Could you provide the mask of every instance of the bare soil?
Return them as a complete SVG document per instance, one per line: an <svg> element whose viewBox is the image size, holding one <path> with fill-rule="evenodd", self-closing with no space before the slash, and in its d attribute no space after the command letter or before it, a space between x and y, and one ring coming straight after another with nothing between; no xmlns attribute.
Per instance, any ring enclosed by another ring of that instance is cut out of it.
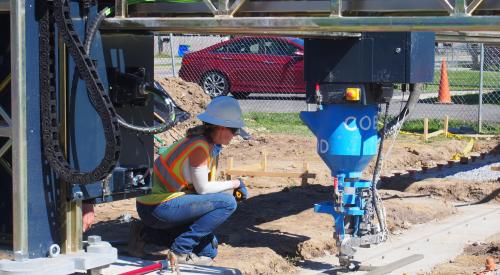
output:
<svg viewBox="0 0 500 275"><path fill-rule="evenodd" d="M500 268L499 261L500 263L500 233L489 238L483 243L473 243L465 247L463 253L450 261L437 266L432 270L431 274L471 274L485 270L486 257L493 257L497 263L497 268Z"/></svg>
<svg viewBox="0 0 500 275"><path fill-rule="evenodd" d="M296 270L296 262L335 253L337 248L333 239L333 220L330 215L313 213L313 203L331 200L332 194L330 171L316 153L316 141L314 137L271 134L253 131L253 140L247 141L236 139L222 151L219 166L220 177L224 177L224 172L228 158L233 157L235 168L254 169L258 168L261 158L262 151L267 152L268 158L267 162L269 171L296 172L303 170L303 162L309 162L309 172L317 174L315 179L309 179L309 185L301 185L301 180L293 178L274 178L258 177L246 178L251 196L248 200L240 203L236 212L216 233L220 241L219 254L214 265L236 268L247 274L291 274ZM387 220L389 228L393 234L401 234L413 225L433 222L455 213L453 202L458 201L470 202L487 201L498 201L499 182L465 182L437 179L431 179L421 182L415 182L403 188L394 190L385 189L380 191L387 214ZM395 170L405 170L448 160L465 147L468 141L448 139L429 142L422 142L413 137L401 136L391 148L382 173L391 173ZM87 234L100 234L105 240L120 241L127 240L130 221L130 217L137 218L135 210L135 200L131 199L96 206L96 218L97 222ZM178 79L161 81L168 91L177 95L173 97L183 109L200 113L208 101L200 89L185 83ZM476 142L474 150L479 153L498 149L499 139ZM453 260L446 268L461 270L462 266L467 266L468 257ZM193 119L177 127L176 131L183 131L198 122ZM199 96L206 99L197 101L194 110L189 109L190 100ZM371 178L372 163L364 177ZM169 133L162 136L170 142ZM194 91L182 93L178 90ZM386 144L386 150L392 146Z"/></svg>

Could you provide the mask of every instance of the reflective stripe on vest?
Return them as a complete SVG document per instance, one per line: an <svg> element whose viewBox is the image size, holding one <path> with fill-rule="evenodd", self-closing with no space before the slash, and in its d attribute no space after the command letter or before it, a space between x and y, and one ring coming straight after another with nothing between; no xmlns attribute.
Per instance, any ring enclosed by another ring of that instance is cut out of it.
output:
<svg viewBox="0 0 500 275"><path fill-rule="evenodd" d="M174 145L156 159L154 165L155 175L165 188L167 192L172 192L181 191L185 189L191 189L183 174L182 167L183 163L190 154L192 152L197 149L202 149L206 154L208 158L210 158L209 149L209 145L205 138L201 137L194 138L186 138Z"/></svg>

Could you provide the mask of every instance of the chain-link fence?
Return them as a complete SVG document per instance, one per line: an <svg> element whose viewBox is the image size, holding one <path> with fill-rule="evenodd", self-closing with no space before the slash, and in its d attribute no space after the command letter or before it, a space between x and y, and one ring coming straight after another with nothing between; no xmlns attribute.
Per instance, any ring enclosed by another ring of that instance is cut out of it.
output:
<svg viewBox="0 0 500 275"><path fill-rule="evenodd" d="M418 104L410 118L418 123L423 118L428 118L435 127L439 127L445 115L449 117L451 131L469 133L481 132L486 133L500 133L500 46L471 43L440 43L435 50L435 75L433 83L425 84ZM446 89L445 78L447 79L449 89Z"/></svg>
<svg viewBox="0 0 500 275"><path fill-rule="evenodd" d="M277 37L243 37L187 35L156 36L155 76L159 78L168 77L179 77L186 81L198 83L205 92L213 96L229 94L239 99L244 112L271 112L292 113L315 108L305 103L304 97L305 91L303 55L303 40L295 38ZM419 101L407 123L407 127L422 128L424 117L430 120L430 129L442 127L442 122L445 116L449 116L449 126L452 131L467 133L471 132L500 133L500 46L471 43L439 43L435 50L435 77L433 83L425 84ZM408 97L407 93L397 90L391 102L390 115L397 115ZM449 85L449 94L440 90L440 86L443 64L447 67L446 71Z"/></svg>

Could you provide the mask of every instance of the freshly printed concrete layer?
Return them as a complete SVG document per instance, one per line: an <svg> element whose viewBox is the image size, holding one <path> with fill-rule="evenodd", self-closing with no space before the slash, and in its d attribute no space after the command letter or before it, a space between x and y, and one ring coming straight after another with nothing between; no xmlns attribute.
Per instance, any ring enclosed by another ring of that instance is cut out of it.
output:
<svg viewBox="0 0 500 275"><path fill-rule="evenodd" d="M368 248L359 248L355 255L355 260L361 262L363 266L370 266L374 267L385 266L411 256L422 254L423 258L393 271L389 274L415 274L419 272L429 272L436 265L454 258L461 253L466 244L484 241L490 236L500 232L500 208L498 204L480 204L478 205L457 205L459 213L437 222L427 224L417 225L399 236L393 236L387 241L379 246ZM312 260L304 263L300 274L332 274L332 270L338 265L338 259L334 255ZM351 274L369 274L359 271ZM417 259L421 257L413 257Z"/></svg>

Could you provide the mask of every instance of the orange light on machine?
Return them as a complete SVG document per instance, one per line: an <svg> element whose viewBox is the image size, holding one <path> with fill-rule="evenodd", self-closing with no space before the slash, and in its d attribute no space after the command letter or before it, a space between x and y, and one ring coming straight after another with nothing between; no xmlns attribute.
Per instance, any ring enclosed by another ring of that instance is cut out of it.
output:
<svg viewBox="0 0 500 275"><path fill-rule="evenodd" d="M358 101L360 100L361 90L360 88L347 88L345 94L345 99L348 101Z"/></svg>

